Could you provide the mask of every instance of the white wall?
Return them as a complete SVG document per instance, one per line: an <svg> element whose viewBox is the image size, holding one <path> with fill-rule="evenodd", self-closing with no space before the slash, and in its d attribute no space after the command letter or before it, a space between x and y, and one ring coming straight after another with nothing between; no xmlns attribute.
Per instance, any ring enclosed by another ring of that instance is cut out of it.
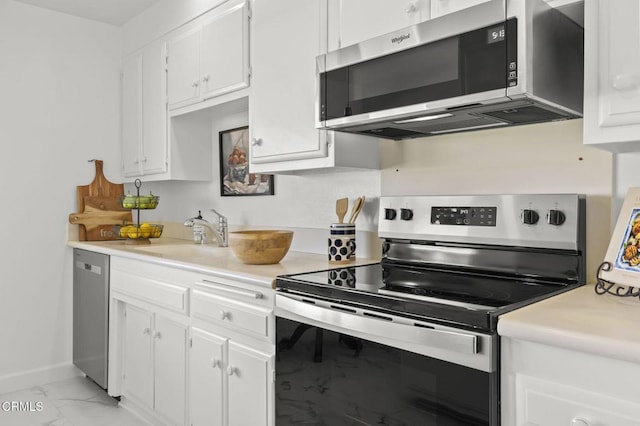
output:
<svg viewBox="0 0 640 426"><path fill-rule="evenodd" d="M293 176L275 176L276 195L272 197L220 197L217 138L213 138L214 181L206 183L168 182L150 182L143 185L162 197L158 210L142 212L147 220L182 221L202 210L206 219L214 220L207 210L210 206L229 217L230 224L237 225L324 228L334 220L335 199L344 196L354 199L357 195L365 195L368 201L364 211L358 220L358 229L375 232L377 228L377 212L380 195L413 195L531 193L578 193L587 195L587 272L590 283L595 280L595 271L604 257L611 233L612 160L611 153L582 145L582 120L568 121L464 133L402 141L385 141L381 143L382 170ZM246 125L246 114L239 114L222 120L212 119L214 136L220 130Z"/></svg>
<svg viewBox="0 0 640 426"><path fill-rule="evenodd" d="M582 120L566 121L454 134L408 141L384 143L382 147L383 168L381 190L383 195L440 194L578 193L587 195L587 272L589 281L594 283L597 266L603 261L611 233L612 154L582 144Z"/></svg>
<svg viewBox="0 0 640 426"><path fill-rule="evenodd" d="M104 159L106 176L119 176L119 138L121 29L7 0L0 0L0 130L0 196L4 207L0 212L0 223L4 223L0 269L0 392L19 385L29 386L29 379L38 380L56 371L47 370L53 366L61 366L67 372L71 361L71 251L65 246L67 216L76 210L75 186L90 183L94 175L94 165L86 161L93 158Z"/></svg>
<svg viewBox="0 0 640 426"><path fill-rule="evenodd" d="M364 195L367 201L364 209L358 218L357 225L359 230L375 231L377 227L377 208L380 191L380 171L346 171L327 173L314 173L299 176L279 175L274 177L275 196L220 196L220 185L218 132L247 125L248 121L248 113L244 112L224 117L210 116L213 133L212 144L212 158L214 179L210 182L143 182L143 193L150 191L161 197L157 210L142 212L141 220L181 222L196 215L200 209L204 217L212 222L215 218L208 208L214 208L229 218L229 225L327 229L329 224L337 220L335 213L335 202L337 198L348 197L352 203L359 195ZM131 184L127 184L127 190L135 190ZM324 247L326 239L318 242Z"/></svg>

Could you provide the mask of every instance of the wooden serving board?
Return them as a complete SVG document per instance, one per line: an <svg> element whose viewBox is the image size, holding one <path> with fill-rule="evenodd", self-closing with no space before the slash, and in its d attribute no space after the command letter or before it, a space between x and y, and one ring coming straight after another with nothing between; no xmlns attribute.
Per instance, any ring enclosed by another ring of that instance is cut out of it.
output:
<svg viewBox="0 0 640 426"><path fill-rule="evenodd" d="M95 159L96 174L94 180L88 185L77 186L77 199L78 213L69 214L69 223L79 224L79 240L84 241L93 241L112 240L118 237L112 232L113 225L120 225L132 221L131 211L122 209L119 198L124 195L124 185L112 183L105 178L103 171L103 161Z"/></svg>

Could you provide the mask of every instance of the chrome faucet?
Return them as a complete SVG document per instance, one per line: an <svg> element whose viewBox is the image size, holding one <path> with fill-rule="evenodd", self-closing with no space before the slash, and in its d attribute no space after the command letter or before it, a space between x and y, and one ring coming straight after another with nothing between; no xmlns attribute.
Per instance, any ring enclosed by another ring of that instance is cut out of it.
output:
<svg viewBox="0 0 640 426"><path fill-rule="evenodd" d="M193 239L196 244L206 244L210 243L209 234L214 236L219 247L228 247L228 229L226 217L222 215L213 209L209 209L218 216L218 223L215 228L214 225L203 218L200 210L198 216L188 219L184 222L184 226L191 227L193 230Z"/></svg>

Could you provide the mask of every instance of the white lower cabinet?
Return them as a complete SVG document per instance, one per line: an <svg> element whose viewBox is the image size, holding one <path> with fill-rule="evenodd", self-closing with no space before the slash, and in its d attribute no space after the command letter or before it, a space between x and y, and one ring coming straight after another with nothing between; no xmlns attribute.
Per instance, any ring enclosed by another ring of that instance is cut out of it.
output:
<svg viewBox="0 0 640 426"><path fill-rule="evenodd" d="M190 407L190 424L194 426L204 425L219 426L224 425L225 389L225 373L224 369L227 362L227 355L228 339L194 328L191 331L191 337L189 361L190 365L189 385Z"/></svg>
<svg viewBox="0 0 640 426"><path fill-rule="evenodd" d="M126 304L124 310L123 368L122 391L123 396L134 400L152 411L170 424L180 425L185 424L186 362L187 326L156 313L150 312L130 304Z"/></svg>
<svg viewBox="0 0 640 426"><path fill-rule="evenodd" d="M205 425L221 426L223 425L238 426L250 425L255 426L270 426L268 404L271 384L270 373L272 369L272 356L219 335L196 328L192 328L190 354L190 424L194 426Z"/></svg>
<svg viewBox="0 0 640 426"><path fill-rule="evenodd" d="M121 405L156 425L275 426L274 363L275 354L273 289L226 278L219 278L147 262L112 256L111 265L109 356L109 395L121 397Z"/></svg>
<svg viewBox="0 0 640 426"><path fill-rule="evenodd" d="M152 320L152 314L144 310L131 305L125 305L125 319L123 329L124 334L123 341L123 393L149 407L153 407L153 362Z"/></svg>
<svg viewBox="0 0 640 426"><path fill-rule="evenodd" d="M275 350L274 335L273 291L234 281L207 278L196 282L191 293L191 312L192 322L190 348L190 378L189 382L190 422L193 426L203 425L246 426L274 426L274 382L273 378Z"/></svg>
<svg viewBox="0 0 640 426"><path fill-rule="evenodd" d="M229 364L226 369L229 377L228 396L229 426L242 426L246 425L261 426L266 426L274 424L270 421L269 408L269 401L274 402L270 396L273 383L273 357L269 354L261 352L248 346L229 341ZM247 411L247 401L251 401L251 409Z"/></svg>
<svg viewBox="0 0 640 426"><path fill-rule="evenodd" d="M640 381L640 365L628 362L542 344L507 338L501 338L501 425L509 426L640 426L640 400L637 395L637 385Z"/></svg>
<svg viewBox="0 0 640 426"><path fill-rule="evenodd" d="M524 408L519 414L516 424L531 426L557 425L578 426L639 426L638 414L640 405L615 399L595 392L586 391L581 389L527 376L520 377L516 386L516 398L521 401Z"/></svg>

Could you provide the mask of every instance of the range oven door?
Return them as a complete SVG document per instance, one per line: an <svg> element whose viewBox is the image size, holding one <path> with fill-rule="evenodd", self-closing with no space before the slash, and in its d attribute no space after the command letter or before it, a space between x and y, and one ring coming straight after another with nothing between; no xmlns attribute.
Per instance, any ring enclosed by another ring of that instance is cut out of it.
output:
<svg viewBox="0 0 640 426"><path fill-rule="evenodd" d="M349 425L410 425L433 426L468 425L499 425L496 356L497 336L470 332L296 295L278 293L276 297L276 425L281 426L307 424L332 426Z"/></svg>

